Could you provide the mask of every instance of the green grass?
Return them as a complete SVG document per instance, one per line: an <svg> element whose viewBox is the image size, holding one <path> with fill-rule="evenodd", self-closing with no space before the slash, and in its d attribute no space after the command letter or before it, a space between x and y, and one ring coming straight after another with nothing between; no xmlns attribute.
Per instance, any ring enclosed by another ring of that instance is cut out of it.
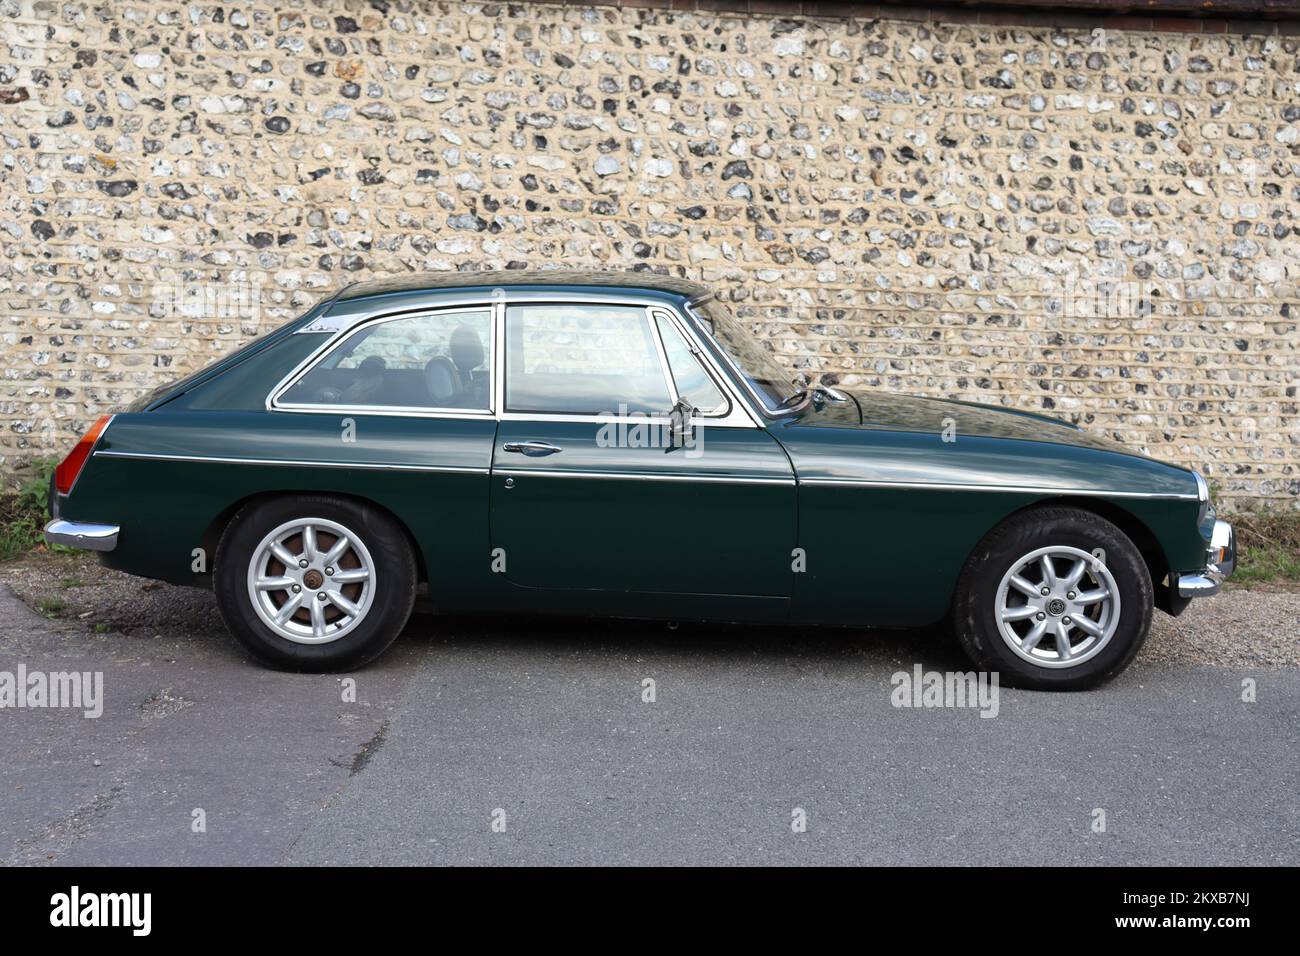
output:
<svg viewBox="0 0 1300 956"><path fill-rule="evenodd" d="M1245 585L1283 580L1300 582L1300 512L1260 512L1247 510L1228 515L1237 533L1238 563L1231 582Z"/></svg>
<svg viewBox="0 0 1300 956"><path fill-rule="evenodd" d="M30 516L12 513L7 500L0 504L0 561L13 559L27 553L39 540L39 528Z"/></svg>
<svg viewBox="0 0 1300 956"><path fill-rule="evenodd" d="M7 495L0 499L0 560L7 560L22 556L42 540L43 513L32 512L18 504L18 495Z"/></svg>
<svg viewBox="0 0 1300 956"><path fill-rule="evenodd" d="M55 460L43 460L36 463L38 473L21 487L18 492L0 496L0 561L21 557L43 541L42 531L47 518L45 511L49 484L56 464ZM61 547L52 550L66 551L71 550Z"/></svg>
<svg viewBox="0 0 1300 956"><path fill-rule="evenodd" d="M58 598L48 597L42 597L37 602L37 610L42 614L48 617L54 617L66 608L66 603L62 600Z"/></svg>

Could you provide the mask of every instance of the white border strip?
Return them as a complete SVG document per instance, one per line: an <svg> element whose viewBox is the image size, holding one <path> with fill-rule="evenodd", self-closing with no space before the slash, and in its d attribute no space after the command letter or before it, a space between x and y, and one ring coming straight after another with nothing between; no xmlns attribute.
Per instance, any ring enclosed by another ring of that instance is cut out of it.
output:
<svg viewBox="0 0 1300 956"><path fill-rule="evenodd" d="M498 469L493 472L494 477L498 475L511 478L530 477L578 478L657 481L675 481L736 484L776 484L794 486L797 481L793 478L734 476L703 474L607 472L599 471L567 470L538 468L534 469Z"/></svg>
<svg viewBox="0 0 1300 956"><path fill-rule="evenodd" d="M109 451L97 451L94 455L114 458L250 465L312 467L354 469L476 474L489 475L489 469L469 466L433 466L390 464L371 462L350 462L260 459L180 455Z"/></svg>
<svg viewBox="0 0 1300 956"><path fill-rule="evenodd" d="M837 486L965 492L992 492L1164 500L1197 500L1196 494L1131 492L1094 489L1035 486L888 481L848 478L796 478L737 476L702 474L662 474L552 469L492 469L469 466L437 466L390 464L385 463L259 459L139 453L104 450L94 452L94 457L251 465L308 467L494 475L513 477L543 477L665 481L689 481L715 483L753 483L818 486Z"/></svg>
<svg viewBox="0 0 1300 956"><path fill-rule="evenodd" d="M1198 500L1195 494L1116 491L1105 489L1068 488L1044 486L1005 485L873 480L852 478L813 477L800 479L800 484L822 486L851 486L949 491L994 492L1058 495L1082 495L1106 498L1113 497L1183 500Z"/></svg>

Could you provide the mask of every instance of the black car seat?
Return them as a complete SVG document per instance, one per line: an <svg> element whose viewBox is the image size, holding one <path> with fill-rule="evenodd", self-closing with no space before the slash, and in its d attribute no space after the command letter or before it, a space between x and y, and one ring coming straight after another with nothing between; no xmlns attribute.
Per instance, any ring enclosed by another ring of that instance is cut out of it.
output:
<svg viewBox="0 0 1300 956"><path fill-rule="evenodd" d="M339 400L342 405L362 405L375 403L381 398L385 384L386 361L381 356L369 356L360 363L356 370L356 378L343 390Z"/></svg>
<svg viewBox="0 0 1300 956"><path fill-rule="evenodd" d="M436 356L427 362L424 368L424 377L431 405L435 407L454 407L462 392L456 366L448 356Z"/></svg>
<svg viewBox="0 0 1300 956"><path fill-rule="evenodd" d="M485 351L478 333L470 327L462 324L453 331L449 343L449 353L459 380L461 394L468 400L465 405L486 405L486 391L487 375L475 376L474 370L484 363Z"/></svg>

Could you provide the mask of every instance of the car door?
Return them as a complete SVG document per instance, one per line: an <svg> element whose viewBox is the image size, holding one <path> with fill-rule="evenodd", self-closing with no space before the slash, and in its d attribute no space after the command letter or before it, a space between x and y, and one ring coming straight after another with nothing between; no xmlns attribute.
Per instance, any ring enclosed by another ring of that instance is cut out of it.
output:
<svg viewBox="0 0 1300 956"><path fill-rule="evenodd" d="M536 302L508 305L504 318L505 364L502 414L492 461L490 535L509 582L521 588L627 595L630 600L648 595L724 595L786 606L791 588L791 551L795 543L796 495L792 468L782 447L752 419L689 339L679 317L664 308L636 304ZM674 447L667 413L682 395L698 408L689 434ZM671 614L681 605L640 603L631 613Z"/></svg>
<svg viewBox="0 0 1300 956"><path fill-rule="evenodd" d="M497 582L484 563L465 561L465 553L482 554L488 545L490 463L497 423L493 375L498 350L495 304L484 302L392 312L361 321L322 354L311 359L277 388L270 407L281 420L274 429L245 427L235 436L241 456L288 460L281 470L239 468L221 477L233 498L270 489L326 487L377 502L403 520L419 548L434 599L442 606L477 606L492 600ZM199 445L197 454L224 455L229 449ZM221 440L216 434L203 443Z"/></svg>

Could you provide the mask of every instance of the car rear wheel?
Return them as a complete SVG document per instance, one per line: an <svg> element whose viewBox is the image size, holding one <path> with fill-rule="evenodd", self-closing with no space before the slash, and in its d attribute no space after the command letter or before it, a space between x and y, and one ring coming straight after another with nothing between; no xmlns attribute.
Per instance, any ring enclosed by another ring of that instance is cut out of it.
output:
<svg viewBox="0 0 1300 956"><path fill-rule="evenodd" d="M1084 689L1108 681L1129 665L1145 640L1152 619L1153 591L1149 571L1138 549L1118 527L1098 515L1079 509L1053 507L1032 510L1010 518L987 535L971 555L960 577L954 599L952 618L957 638L980 669L999 672L1001 681L1010 685L1041 689Z"/></svg>
<svg viewBox="0 0 1300 956"><path fill-rule="evenodd" d="M223 534L215 559L215 586L220 611L233 634L257 659L278 668L313 671L353 669L375 658L391 644L408 620L414 598L416 578L415 561L403 530L388 515L370 505L328 496L302 496L255 502L239 512Z"/></svg>

